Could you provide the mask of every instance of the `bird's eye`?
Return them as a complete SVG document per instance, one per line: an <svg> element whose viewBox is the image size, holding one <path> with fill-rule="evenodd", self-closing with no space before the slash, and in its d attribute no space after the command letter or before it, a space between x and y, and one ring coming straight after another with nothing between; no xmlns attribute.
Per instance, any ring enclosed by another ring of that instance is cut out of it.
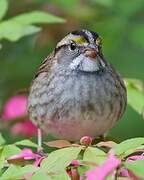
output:
<svg viewBox="0 0 144 180"><path fill-rule="evenodd" d="M70 50L75 50L77 48L76 43L72 42L70 44Z"/></svg>

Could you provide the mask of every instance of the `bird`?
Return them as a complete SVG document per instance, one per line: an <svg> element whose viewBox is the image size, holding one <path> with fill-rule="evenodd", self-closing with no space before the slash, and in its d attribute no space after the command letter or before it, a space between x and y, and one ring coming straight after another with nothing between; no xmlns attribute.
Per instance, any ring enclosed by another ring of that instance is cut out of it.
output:
<svg viewBox="0 0 144 180"><path fill-rule="evenodd" d="M50 134L59 139L63 139L71 141L76 141L85 135L94 138L106 134L116 123L122 116L126 108L127 100L127 91L123 79L113 66L105 58L102 51L102 37L96 32L85 29L76 30L69 33L59 42L57 44L55 48L45 59L40 66L31 84L28 99L28 110L30 118L35 125L41 130L47 134Z"/></svg>

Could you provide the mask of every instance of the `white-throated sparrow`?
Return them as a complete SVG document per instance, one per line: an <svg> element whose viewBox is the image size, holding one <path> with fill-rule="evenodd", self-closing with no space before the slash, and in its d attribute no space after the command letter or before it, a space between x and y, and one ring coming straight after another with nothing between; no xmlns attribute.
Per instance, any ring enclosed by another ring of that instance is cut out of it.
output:
<svg viewBox="0 0 144 180"><path fill-rule="evenodd" d="M110 129L123 114L126 106L127 98L125 86L120 76L115 70L105 59L102 53L101 39L97 33L83 29L79 31L74 31L68 35L58 43L55 49L44 61L40 67L32 83L28 100L28 109L30 117L35 124L46 132L51 134L59 138L62 138L70 140L77 140L83 136L86 135L94 137L102 135Z"/></svg>

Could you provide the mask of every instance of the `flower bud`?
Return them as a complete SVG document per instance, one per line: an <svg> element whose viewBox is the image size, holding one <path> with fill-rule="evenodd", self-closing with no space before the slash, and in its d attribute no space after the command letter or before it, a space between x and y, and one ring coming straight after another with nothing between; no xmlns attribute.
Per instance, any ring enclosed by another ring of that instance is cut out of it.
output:
<svg viewBox="0 0 144 180"><path fill-rule="evenodd" d="M83 136L80 140L80 144L82 145L86 145L87 146L91 144L92 142L92 137L88 136Z"/></svg>

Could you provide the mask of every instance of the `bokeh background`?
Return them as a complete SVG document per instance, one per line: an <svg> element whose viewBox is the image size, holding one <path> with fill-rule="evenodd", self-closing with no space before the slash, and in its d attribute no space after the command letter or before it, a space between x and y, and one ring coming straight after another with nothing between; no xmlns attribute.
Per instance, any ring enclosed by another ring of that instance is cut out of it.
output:
<svg viewBox="0 0 144 180"><path fill-rule="evenodd" d="M4 111L5 105L9 98L20 94L24 95L28 94L25 92L29 87L33 77L38 67L42 61L53 49L58 41L66 35L70 31L83 28L90 29L99 33L103 39L103 52L105 56L117 69L123 77L139 79L144 81L144 5L144 0L9 0L9 7L7 12L3 19L3 21L17 15L35 10L40 10L57 16L63 18L67 22L59 23L52 23L38 24L39 27L43 27L41 31L32 35L26 36L16 41L10 41L0 38L1 49L0 50L0 111L1 113L0 128L6 138L10 141L17 137L11 136L10 127L14 124L24 118L18 118L7 126L5 124L2 116ZM144 121L141 116L129 106L128 106L124 116L110 132L109 135L117 139L122 140L130 137L143 136L144 134ZM9 26L7 27L9 30L13 27ZM17 136L21 138L21 134Z"/></svg>

